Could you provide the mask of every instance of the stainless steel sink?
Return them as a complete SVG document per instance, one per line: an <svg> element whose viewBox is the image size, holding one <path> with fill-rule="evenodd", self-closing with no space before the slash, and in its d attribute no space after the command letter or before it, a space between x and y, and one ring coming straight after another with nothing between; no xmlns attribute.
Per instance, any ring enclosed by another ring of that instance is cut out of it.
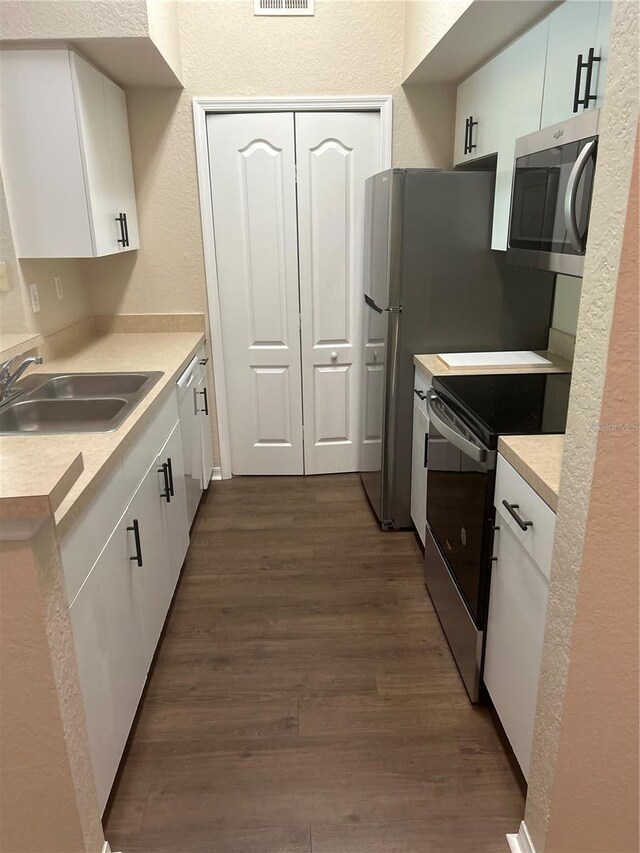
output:
<svg viewBox="0 0 640 853"><path fill-rule="evenodd" d="M100 373L94 372L57 374L33 373L15 385L17 396L0 407L0 435L21 434L45 434L113 431L122 423L163 374L159 372L140 372Z"/></svg>
<svg viewBox="0 0 640 853"><path fill-rule="evenodd" d="M45 381L29 395L31 399L57 399L126 396L137 394L144 385L149 382L150 375L143 373L75 373L58 375Z"/></svg>
<svg viewBox="0 0 640 853"><path fill-rule="evenodd" d="M54 400L46 399L19 401L0 410L0 433L58 433L103 431L113 428L112 424L127 406L129 401L121 398L97 398L93 399L74 399Z"/></svg>

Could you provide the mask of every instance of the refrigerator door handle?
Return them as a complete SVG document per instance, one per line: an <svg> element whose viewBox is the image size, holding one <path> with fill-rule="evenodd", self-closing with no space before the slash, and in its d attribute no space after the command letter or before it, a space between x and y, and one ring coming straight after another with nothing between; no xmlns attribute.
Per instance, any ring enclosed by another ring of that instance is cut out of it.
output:
<svg viewBox="0 0 640 853"><path fill-rule="evenodd" d="M365 293L364 298L366 304L377 312L381 314L383 313L383 309L379 307L371 297L366 294Z"/></svg>

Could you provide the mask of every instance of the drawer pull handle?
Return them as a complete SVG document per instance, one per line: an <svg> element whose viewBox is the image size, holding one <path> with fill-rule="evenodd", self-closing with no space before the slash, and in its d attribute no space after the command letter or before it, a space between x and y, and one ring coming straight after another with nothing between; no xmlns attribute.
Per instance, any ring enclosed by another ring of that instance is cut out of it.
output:
<svg viewBox="0 0 640 853"><path fill-rule="evenodd" d="M524 521L520 516L515 510L519 509L519 505L515 504L510 504L506 499L502 501L503 505L522 530L526 532L528 528L533 528L533 521Z"/></svg>
<svg viewBox="0 0 640 853"><path fill-rule="evenodd" d="M423 401L427 399L427 397L426 393L418 389L414 389L414 393L419 399Z"/></svg>
<svg viewBox="0 0 640 853"><path fill-rule="evenodd" d="M171 493L169 481L168 467L167 463L162 463L161 467L157 471L163 475L165 491L160 493L160 496L165 499L168 504L171 500Z"/></svg>
<svg viewBox="0 0 640 853"><path fill-rule="evenodd" d="M167 457L167 466L169 486L169 492L171 497L175 497L174 486L173 474L172 465L172 461L171 457Z"/></svg>
<svg viewBox="0 0 640 853"><path fill-rule="evenodd" d="M126 531L132 531L134 534L136 553L135 557L130 557L130 561L136 561L139 567L143 567L142 553L138 519L133 519L133 526L128 526Z"/></svg>

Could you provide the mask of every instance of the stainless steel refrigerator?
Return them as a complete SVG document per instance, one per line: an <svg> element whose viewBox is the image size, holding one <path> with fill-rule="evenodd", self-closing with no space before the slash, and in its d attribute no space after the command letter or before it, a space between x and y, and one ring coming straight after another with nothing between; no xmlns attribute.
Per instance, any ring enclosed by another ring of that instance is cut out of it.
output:
<svg viewBox="0 0 640 853"><path fill-rule="evenodd" d="M411 441L414 354L547 348L555 275L506 264L505 253L490 250L495 175L492 171L459 171L392 169L371 177L366 182L365 211L365 244L361 397L360 472L367 495L380 523L385 529L410 527Z"/></svg>

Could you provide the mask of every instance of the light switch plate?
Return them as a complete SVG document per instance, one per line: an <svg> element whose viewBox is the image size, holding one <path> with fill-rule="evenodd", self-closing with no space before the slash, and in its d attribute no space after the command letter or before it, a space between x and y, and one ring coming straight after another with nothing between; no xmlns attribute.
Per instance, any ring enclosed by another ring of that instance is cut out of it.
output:
<svg viewBox="0 0 640 853"><path fill-rule="evenodd" d="M38 287L36 283L29 284L29 293L31 302L32 312L35 314L40 311L40 304L38 291Z"/></svg>
<svg viewBox="0 0 640 853"><path fill-rule="evenodd" d="M5 262L0 262L0 292L9 292L10 288L9 285L9 281Z"/></svg>
<svg viewBox="0 0 640 853"><path fill-rule="evenodd" d="M54 276L53 280L55 285L56 293L58 301L62 300L64 296L61 277L59 276Z"/></svg>

